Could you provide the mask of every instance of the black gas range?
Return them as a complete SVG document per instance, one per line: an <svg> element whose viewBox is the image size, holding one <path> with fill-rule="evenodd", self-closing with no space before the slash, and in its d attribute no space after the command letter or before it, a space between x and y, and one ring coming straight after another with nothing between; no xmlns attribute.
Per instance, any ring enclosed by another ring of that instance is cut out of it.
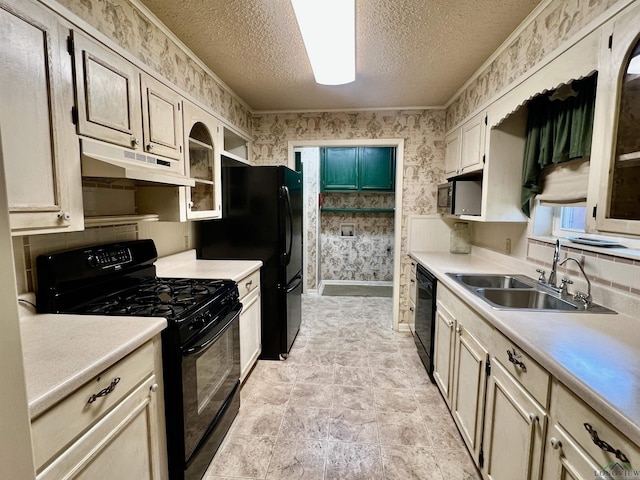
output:
<svg viewBox="0 0 640 480"><path fill-rule="evenodd" d="M165 400L169 470L171 480L200 480L239 409L239 386L240 364L239 341L239 318L241 310L236 283L230 280L160 278L156 276L154 262L158 258L153 240L139 240L88 247L37 257L38 288L37 307L39 312L114 316L153 316L166 318L169 326L162 333Z"/></svg>

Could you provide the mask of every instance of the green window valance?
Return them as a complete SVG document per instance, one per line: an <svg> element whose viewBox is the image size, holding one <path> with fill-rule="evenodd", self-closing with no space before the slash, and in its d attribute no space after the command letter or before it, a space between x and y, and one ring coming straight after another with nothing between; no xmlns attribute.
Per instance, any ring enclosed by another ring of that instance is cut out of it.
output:
<svg viewBox="0 0 640 480"><path fill-rule="evenodd" d="M538 95L529 102L522 180L522 211L530 217L530 199L542 191L543 175L543 168L549 165L562 163L574 159L590 156L596 91L597 73L584 79L573 81L572 83L547 94Z"/></svg>

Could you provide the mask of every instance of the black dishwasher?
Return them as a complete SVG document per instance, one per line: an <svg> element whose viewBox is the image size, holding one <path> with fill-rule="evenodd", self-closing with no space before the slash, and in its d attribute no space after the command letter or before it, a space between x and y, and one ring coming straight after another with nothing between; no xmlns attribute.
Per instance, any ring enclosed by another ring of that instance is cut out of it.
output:
<svg viewBox="0 0 640 480"><path fill-rule="evenodd" d="M420 265L417 265L417 287L415 319L415 333L414 340L417 347L418 353L426 369L429 376L433 383L433 358L435 319L436 301L436 288L437 280L430 272Z"/></svg>

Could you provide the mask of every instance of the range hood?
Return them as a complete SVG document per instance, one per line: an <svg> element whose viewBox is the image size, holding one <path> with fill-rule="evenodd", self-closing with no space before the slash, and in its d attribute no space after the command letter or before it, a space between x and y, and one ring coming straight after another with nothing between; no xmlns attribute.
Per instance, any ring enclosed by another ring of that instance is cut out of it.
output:
<svg viewBox="0 0 640 480"><path fill-rule="evenodd" d="M100 142L85 138L81 138L81 160L83 177L91 177L121 179L125 179L165 185L194 187L196 183L193 179L184 175L179 171L180 165L178 161L160 158L156 156L113 145Z"/></svg>

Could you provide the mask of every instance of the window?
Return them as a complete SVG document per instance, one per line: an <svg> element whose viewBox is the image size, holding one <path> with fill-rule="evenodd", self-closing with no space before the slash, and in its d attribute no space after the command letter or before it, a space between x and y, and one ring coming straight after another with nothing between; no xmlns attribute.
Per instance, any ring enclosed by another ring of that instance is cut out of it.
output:
<svg viewBox="0 0 640 480"><path fill-rule="evenodd" d="M559 207L560 213L560 230L567 230L577 232L585 232L586 207Z"/></svg>

